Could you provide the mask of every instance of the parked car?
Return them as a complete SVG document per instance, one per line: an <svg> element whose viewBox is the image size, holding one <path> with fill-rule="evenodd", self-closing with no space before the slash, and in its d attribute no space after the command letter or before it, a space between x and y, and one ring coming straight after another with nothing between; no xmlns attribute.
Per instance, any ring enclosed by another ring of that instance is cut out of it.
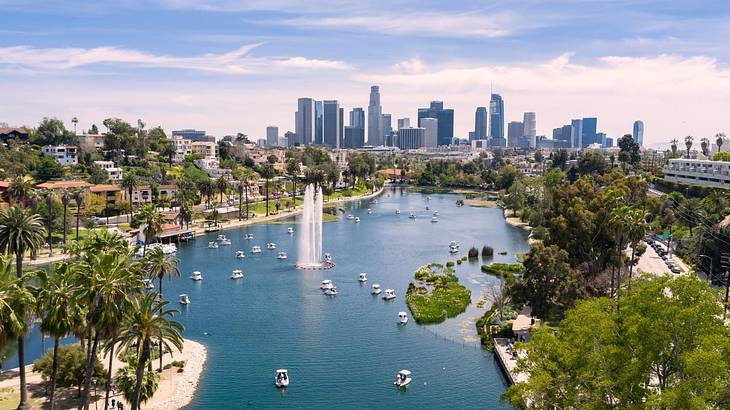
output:
<svg viewBox="0 0 730 410"><path fill-rule="evenodd" d="M679 274L681 271L677 266L673 266L669 269L675 274Z"/></svg>

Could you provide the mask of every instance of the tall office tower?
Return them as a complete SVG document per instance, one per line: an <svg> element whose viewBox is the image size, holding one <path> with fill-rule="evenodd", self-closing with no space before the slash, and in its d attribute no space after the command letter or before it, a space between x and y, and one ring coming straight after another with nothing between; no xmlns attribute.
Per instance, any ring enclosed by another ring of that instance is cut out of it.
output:
<svg viewBox="0 0 730 410"><path fill-rule="evenodd" d="M634 142L636 142L641 148L643 145L644 123L643 121L639 120L638 120L633 123L633 131L632 135Z"/></svg>
<svg viewBox="0 0 730 410"><path fill-rule="evenodd" d="M350 111L349 116L350 116L349 123L350 127L355 127L365 129L365 114L363 109L359 107L355 107Z"/></svg>
<svg viewBox="0 0 730 410"><path fill-rule="evenodd" d="M529 139L530 143L530 148L536 148L536 114L533 112L525 112L523 115L523 129L524 127L523 135Z"/></svg>
<svg viewBox="0 0 730 410"><path fill-rule="evenodd" d="M488 134L487 131L488 117L488 113L486 107L477 107L475 114L475 127L473 137L473 139L487 139Z"/></svg>
<svg viewBox="0 0 730 410"><path fill-rule="evenodd" d="M424 129L424 135L423 146L429 148L433 148L437 147L438 143L438 120L434 118L424 118L420 120L420 127Z"/></svg>
<svg viewBox="0 0 730 410"><path fill-rule="evenodd" d="M397 123L398 129L411 127L410 126L410 119L408 117L402 118L401 118L397 120Z"/></svg>
<svg viewBox="0 0 730 410"><path fill-rule="evenodd" d="M422 128L421 121L424 118L434 118L438 120L438 128L437 145L449 145L453 143L454 117L454 109L443 109L443 101L431 101L429 108L418 108L418 125Z"/></svg>
<svg viewBox="0 0 730 410"><path fill-rule="evenodd" d="M489 106L490 120L490 138L505 138L504 127L504 103L502 97L497 94L492 94Z"/></svg>
<svg viewBox="0 0 730 410"><path fill-rule="evenodd" d="M383 141L384 141L386 136L392 131L392 115L390 114L382 114L382 125Z"/></svg>
<svg viewBox="0 0 730 410"><path fill-rule="evenodd" d="M314 103L315 113L314 118L315 124L314 129L315 129L313 141L314 144L321 145L323 144L323 108L322 101L315 101Z"/></svg>
<svg viewBox="0 0 730 410"><path fill-rule="evenodd" d="M287 131L284 136L284 137L287 141L287 146L289 147L293 147L301 144L298 140L296 133L289 131Z"/></svg>
<svg viewBox="0 0 730 410"><path fill-rule="evenodd" d="M571 147L580 149L583 145L582 138L583 133L582 129L583 125L581 119L572 119L571 122Z"/></svg>
<svg viewBox="0 0 730 410"><path fill-rule="evenodd" d="M315 130L315 117L314 100L311 98L298 98L298 109L295 114L295 132L297 135L297 141L302 145L308 145L312 144Z"/></svg>
<svg viewBox="0 0 730 410"><path fill-rule="evenodd" d="M597 133L596 136L596 143L598 143L603 147L607 147L606 144L607 137L605 133Z"/></svg>
<svg viewBox="0 0 730 410"><path fill-rule="evenodd" d="M564 125L564 126L553 129L553 137L555 148L571 148L571 141L572 129L571 125Z"/></svg>
<svg viewBox="0 0 730 410"><path fill-rule="evenodd" d="M340 108L337 100L323 100L323 145L334 148L337 148L340 140Z"/></svg>
<svg viewBox="0 0 730 410"><path fill-rule="evenodd" d="M507 147L518 147L520 143L520 138L524 136L525 134L523 123L521 122L512 121L508 123L508 128Z"/></svg>
<svg viewBox="0 0 730 410"><path fill-rule="evenodd" d="M274 126L267 126L266 129L266 137L267 145L270 146L274 146L278 145L278 127Z"/></svg>
<svg viewBox="0 0 730 410"><path fill-rule="evenodd" d="M598 139L597 128L597 118L593 117L588 118L584 117L582 120L582 143L581 148L585 148L592 144L602 142Z"/></svg>
<svg viewBox="0 0 730 410"><path fill-rule="evenodd" d="M377 146L383 145L383 135L384 135L382 123L382 109L380 99L379 86L371 86L368 109L368 127L367 131L368 141L368 145Z"/></svg>
<svg viewBox="0 0 730 410"><path fill-rule="evenodd" d="M364 146L364 128L358 127L348 126L344 128L344 139L342 147L351 149L358 148Z"/></svg>
<svg viewBox="0 0 730 410"><path fill-rule="evenodd" d="M345 125L344 116L344 108L340 107L339 110L339 132L337 141L336 148L341 148L343 144L344 140L344 129Z"/></svg>
<svg viewBox="0 0 730 410"><path fill-rule="evenodd" d="M420 148L424 146L424 137L425 129L421 127L416 128L412 127L404 128L398 131L398 147L403 150L414 149Z"/></svg>

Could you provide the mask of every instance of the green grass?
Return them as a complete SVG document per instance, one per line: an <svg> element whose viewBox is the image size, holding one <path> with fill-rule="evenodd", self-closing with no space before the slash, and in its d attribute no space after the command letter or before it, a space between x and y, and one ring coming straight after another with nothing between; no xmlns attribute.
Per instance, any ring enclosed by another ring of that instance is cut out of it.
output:
<svg viewBox="0 0 730 410"><path fill-rule="evenodd" d="M439 264L432 264L420 268L414 273L415 283L410 283L406 295L406 301L410 311L417 323L422 324L441 323L447 319L463 313L471 302L471 292L458 282L458 278L454 275L452 270Z"/></svg>
<svg viewBox="0 0 730 410"><path fill-rule="evenodd" d="M481 271L485 273L490 274L497 276L503 276L507 275L511 276L517 273L524 271L524 266L521 264L492 263L491 265L481 265Z"/></svg>

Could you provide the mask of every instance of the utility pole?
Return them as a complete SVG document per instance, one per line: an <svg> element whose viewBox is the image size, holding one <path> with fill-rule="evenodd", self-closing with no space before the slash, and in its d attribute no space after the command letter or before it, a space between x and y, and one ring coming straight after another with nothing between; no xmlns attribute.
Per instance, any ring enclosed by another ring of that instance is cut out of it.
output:
<svg viewBox="0 0 730 410"><path fill-rule="evenodd" d="M725 286L726 288L724 302L724 308L723 319L724 321L727 315L728 305L728 301L730 294L730 253L721 253L721 265L725 270Z"/></svg>

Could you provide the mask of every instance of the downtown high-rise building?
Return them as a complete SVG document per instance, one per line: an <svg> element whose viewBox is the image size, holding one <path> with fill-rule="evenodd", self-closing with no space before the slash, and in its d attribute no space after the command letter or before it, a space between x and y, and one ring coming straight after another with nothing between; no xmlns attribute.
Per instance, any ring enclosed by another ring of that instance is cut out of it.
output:
<svg viewBox="0 0 730 410"><path fill-rule="evenodd" d="M523 135L529 142L529 148L536 149L536 114L533 112L525 112L523 115Z"/></svg>
<svg viewBox="0 0 730 410"><path fill-rule="evenodd" d="M585 118L585 117L581 120L582 126L581 148L585 148L593 144L604 144L597 132L597 118L591 117Z"/></svg>
<svg viewBox="0 0 730 410"><path fill-rule="evenodd" d="M367 133L369 145L376 146L384 145L383 139L384 133L382 121L382 108L380 98L379 86L371 86L367 116L368 116Z"/></svg>
<svg viewBox="0 0 730 410"><path fill-rule="evenodd" d="M638 120L633 123L633 130L632 135L634 142L638 144L641 148L643 145L644 125L644 121Z"/></svg>
<svg viewBox="0 0 730 410"><path fill-rule="evenodd" d="M384 141L386 136L392 131L392 115L390 114L382 114L382 123L383 141Z"/></svg>
<svg viewBox="0 0 730 410"><path fill-rule="evenodd" d="M349 127L357 127L365 129L365 113L362 107L355 107L350 111L349 116Z"/></svg>
<svg viewBox="0 0 730 410"><path fill-rule="evenodd" d="M323 145L334 148L339 148L341 136L341 111L337 100L323 100Z"/></svg>
<svg viewBox="0 0 730 410"><path fill-rule="evenodd" d="M519 147L520 142L520 138L524 137L524 127L522 122L513 121L508 123L507 131L507 147Z"/></svg>
<svg viewBox="0 0 730 410"><path fill-rule="evenodd" d="M315 115L315 123L314 130L315 128L314 134L313 143L317 145L323 145L323 106L322 101L314 101Z"/></svg>
<svg viewBox="0 0 730 410"><path fill-rule="evenodd" d="M572 145L572 125L565 125L558 128L554 128L552 136L554 143L554 148L570 148Z"/></svg>
<svg viewBox="0 0 730 410"><path fill-rule="evenodd" d="M403 150L416 149L420 148L424 146L424 139L425 129L421 127L409 127L398 130L398 135L397 141L398 148Z"/></svg>
<svg viewBox="0 0 730 410"><path fill-rule="evenodd" d="M582 128L582 119L572 119L571 122L571 148L577 148L579 149L583 147L582 142L582 137L583 133Z"/></svg>
<svg viewBox="0 0 730 410"><path fill-rule="evenodd" d="M308 145L312 144L315 131L315 104L313 98L299 98L297 104L298 108L295 114L295 130L297 142L301 145Z"/></svg>
<svg viewBox="0 0 730 410"><path fill-rule="evenodd" d="M437 147L438 143L438 120L434 118L424 118L420 120L420 127L424 129L423 138L423 146L429 148L433 148Z"/></svg>
<svg viewBox="0 0 730 410"><path fill-rule="evenodd" d="M418 126L423 127L421 120L425 118L433 118L438 120L438 126L437 145L449 145L453 143L454 133L454 109L444 109L442 101L431 101L429 108L418 108Z"/></svg>
<svg viewBox="0 0 730 410"><path fill-rule="evenodd" d="M411 127L410 126L410 118L406 117L405 118L401 118L397 120L397 127L398 129Z"/></svg>
<svg viewBox="0 0 730 410"><path fill-rule="evenodd" d="M478 140L487 139L488 135L487 129L488 121L488 112L486 107L477 107L475 114L475 126L473 134L470 134L470 140Z"/></svg>
<svg viewBox="0 0 730 410"><path fill-rule="evenodd" d="M489 135L490 139L500 138L504 139L505 135L504 128L504 103L502 97L498 94L491 94L491 97L489 107L490 134ZM495 146L500 146L500 144L496 144Z"/></svg>
<svg viewBox="0 0 730 410"><path fill-rule="evenodd" d="M279 131L277 126L267 126L266 129L266 145L269 146L275 146L279 145Z"/></svg>
<svg viewBox="0 0 730 410"><path fill-rule="evenodd" d="M356 107L351 110L349 114L349 126L345 127L344 130L342 148L359 148L365 145L364 137L365 127L365 113L363 109L359 107Z"/></svg>

